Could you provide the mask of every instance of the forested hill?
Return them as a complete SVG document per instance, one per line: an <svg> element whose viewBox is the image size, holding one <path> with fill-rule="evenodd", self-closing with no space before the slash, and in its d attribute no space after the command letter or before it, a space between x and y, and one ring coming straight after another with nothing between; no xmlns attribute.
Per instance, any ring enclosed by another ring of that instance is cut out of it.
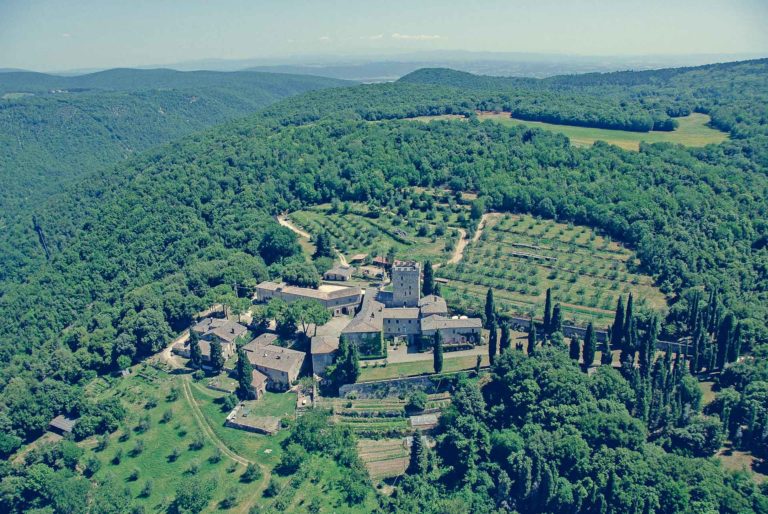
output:
<svg viewBox="0 0 768 514"><path fill-rule="evenodd" d="M82 92L87 90L110 91L133 91L155 89L181 89L215 87L240 89L246 86L281 97L323 87L330 87L351 84L347 81L303 74L299 75L249 71L236 72L198 71L185 72L167 69L144 69L119 68L93 73L74 76L64 76L33 72L13 71L0 73L0 93L5 94L9 93L60 94L66 91L73 92Z"/></svg>
<svg viewBox="0 0 768 514"><path fill-rule="evenodd" d="M269 104L289 96L315 89L343 86L350 83L329 78L250 72L179 72L171 70L149 70L117 69L82 76L66 77L27 72L0 72L0 222L15 214L20 207L31 205L60 190L64 184L153 146L237 117L248 115Z"/></svg>
<svg viewBox="0 0 768 514"><path fill-rule="evenodd" d="M482 105L484 109L505 111L520 119L570 125L646 132L650 130L673 131L677 126L675 118L699 111L713 114L715 127L732 132L740 121L733 111L735 102L759 102L760 98L752 95L763 92L768 59L750 61L637 72L619 72L556 76L544 79L510 78L479 76L453 70L439 68L418 70L401 78L401 83L456 87L465 90L497 94L493 100ZM755 109L748 108L742 110L758 117L750 126L763 124L768 114L768 107L760 106ZM713 94L712 86L723 92L728 91L722 103L719 94ZM754 87L743 87L748 83L753 83ZM731 84L734 75L739 77Z"/></svg>
<svg viewBox="0 0 768 514"><path fill-rule="evenodd" d="M403 82L315 91L280 102L257 114L159 148L91 177L70 192L34 210L38 234L29 223L8 226L15 247L0 248L7 269L21 270L0 284L0 389L0 451L13 451L21 441L36 436L54 414L64 411L77 414L90 408L81 388L95 374L115 371L119 358L137 361L162 348L177 330L187 327L195 311L234 294L231 286L280 276L284 266L303 259L291 232L278 226L271 215L338 198L399 207L404 201L401 189L419 186L476 192L488 209L525 213L589 226L635 248L642 266L674 300L662 329L669 338L688 334L689 316L703 288L717 293L712 310L738 324L742 351L756 355L768 355L768 142L765 111L768 100L768 82L755 79L754 67L768 65L750 63L680 73L648 99L646 86L581 88L577 92L548 90L553 106L599 113L613 109L643 110L648 102L711 113L714 122L730 126L732 140L697 150L669 144L642 145L637 153L600 143L588 148L573 148L564 136L525 127L510 128L476 120L423 123L401 119L422 114L467 113L511 102L527 102L536 92L529 89L470 89ZM729 383L738 395L768 381L764 357L734 366ZM635 430L639 442L608 442L639 460L663 458L659 447L644 448L644 430ZM757 400L753 412L752 430L768 426L768 405ZM597 427L594 434L625 432L621 426ZM542 382L531 373L524 382L532 387ZM551 432L562 425L557 421L540 429ZM463 448L488 446L487 438L479 441ZM594 448L604 446L602 436L595 436Z"/></svg>

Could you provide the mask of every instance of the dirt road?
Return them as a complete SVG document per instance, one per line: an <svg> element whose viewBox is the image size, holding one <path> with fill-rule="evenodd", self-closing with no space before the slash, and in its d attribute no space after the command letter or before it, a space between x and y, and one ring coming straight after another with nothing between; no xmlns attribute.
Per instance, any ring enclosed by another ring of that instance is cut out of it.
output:
<svg viewBox="0 0 768 514"><path fill-rule="evenodd" d="M305 231L301 229L292 223L285 215L279 215L276 217L279 224L289 229L301 237L305 238L309 240L311 239L311 235Z"/></svg>

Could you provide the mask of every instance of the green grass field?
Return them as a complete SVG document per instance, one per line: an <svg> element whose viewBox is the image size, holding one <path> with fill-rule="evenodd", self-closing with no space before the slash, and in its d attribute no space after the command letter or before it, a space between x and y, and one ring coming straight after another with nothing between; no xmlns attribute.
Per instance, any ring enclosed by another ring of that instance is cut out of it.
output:
<svg viewBox="0 0 768 514"><path fill-rule="evenodd" d="M593 321L602 327L611 322L618 296L633 292L638 305L644 305L657 310L664 310L666 306L665 296L654 286L651 277L640 274L636 269L637 263L631 251L614 242L600 236L590 229L531 217L507 214L489 216L480 238L468 246L463 260L458 263L442 267L437 272L437 276L447 279L449 283L442 289L450 304L468 310L480 310L484 304L485 295L489 286L494 288L497 305L504 313L541 316L547 288L551 288L555 301L561 302L566 320L574 320L578 322Z"/></svg>
<svg viewBox="0 0 768 514"><path fill-rule="evenodd" d="M111 475L124 484L146 512L167 512L178 489L193 475L216 484L212 499L204 512L219 512L224 510L220 502L231 494L236 497L236 505L226 510L233 513L248 513L252 507L259 506L261 512L306 512L312 501L325 512L357 512L347 505L337 485L344 475L344 470L328 458L313 456L295 476L281 477L272 472L282 456L281 444L290 433L284 429L274 436L264 436L226 427L224 423L227 413L217 401L226 394L208 389L203 382L194 382L184 375L172 375L148 366L139 366L133 375L110 384L99 378L89 388L101 396L117 395L129 412L123 427L110 436L108 447L98 452L95 439L84 440L81 445L86 451L82 462L95 456L102 464L94 480ZM292 417L295 410L296 394L267 393L263 403L257 405L258 414ZM217 441L239 456L259 464L264 472L262 479L249 483L239 481L246 465L234 461L229 455L217 449ZM271 477L275 479L281 493L270 499L262 494ZM202 416L198 417L183 389L187 380L192 400ZM371 493L365 500L364 511L373 510L376 501ZM142 497L141 492L150 479L152 484L150 495ZM136 430L142 421L148 421L146 430ZM195 449L195 440L202 441L202 447ZM135 452L139 440L143 451ZM170 419L163 419L168 411L172 412ZM118 453L122 455L118 463L114 459Z"/></svg>
<svg viewBox="0 0 768 514"><path fill-rule="evenodd" d="M509 113L478 112L479 120L496 122L509 126L524 125L560 133L566 135L574 146L590 146L598 140L615 145L627 150L639 150L640 142L655 143L666 142L680 144L692 147L699 147L723 142L729 137L727 133L709 127L710 118L707 114L693 113L688 116L677 118L679 126L675 131L667 132L662 131L640 132L582 127L523 120L512 118ZM448 120L465 119L458 115L439 115L410 118L419 121Z"/></svg>
<svg viewBox="0 0 768 514"><path fill-rule="evenodd" d="M93 440L84 441L83 446L87 449L85 457L96 456L102 464L94 479L110 474L124 482L138 502L149 512L165 511L172 502L176 492L186 478L193 474L216 483L217 487L208 511L218 511L218 503L233 489L242 503L256 490L260 488L261 483L242 484L238 477L246 468L242 465L232 466L232 461L225 456L216 462L217 451L213 443L205 438L181 390L181 379L147 367L146 376L135 375L120 381L105 391L105 395L116 394L128 409L128 416L124 428L111 435L108 447L102 451L97 451ZM212 403L213 396L200 395L206 397L201 406L210 412L209 404L216 413L210 413L217 421L220 408ZM145 497L139 494L149 480L153 483L151 494ZM145 416L149 420L148 427L143 433L135 429ZM140 440L145 449L136 455L134 451ZM202 448L194 449L193 442L198 439L204 442ZM173 388L178 392L175 400L167 400ZM164 413L171 411L171 420L163 421ZM138 480L130 479L134 470L138 470ZM262 435L260 444L252 445L261 447L267 440ZM119 453L123 454L119 463L113 459ZM179 455L175 459L170 456L176 451ZM271 441L278 453L280 448Z"/></svg>
<svg viewBox="0 0 768 514"><path fill-rule="evenodd" d="M482 120L490 120L507 125L525 125L561 133L568 136L574 146L591 146L594 142L601 140L628 150L639 150L640 142L654 143L665 142L680 144L692 147L700 147L720 143L728 139L728 134L709 127L710 118L707 114L695 113L685 117L677 118L680 126L673 132L653 131L645 133L617 130L590 128L520 120L513 118L507 113L481 113L478 117Z"/></svg>

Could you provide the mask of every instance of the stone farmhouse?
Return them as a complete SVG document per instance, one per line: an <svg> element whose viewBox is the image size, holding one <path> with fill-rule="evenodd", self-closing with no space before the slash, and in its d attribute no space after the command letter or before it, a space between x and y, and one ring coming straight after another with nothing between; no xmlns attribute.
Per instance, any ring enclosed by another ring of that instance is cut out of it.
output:
<svg viewBox="0 0 768 514"><path fill-rule="evenodd" d="M298 378L307 355L303 352L274 345L267 345L248 348L244 346L246 356L254 369L266 376L266 389L278 391L287 391Z"/></svg>
<svg viewBox="0 0 768 514"><path fill-rule="evenodd" d="M320 335L312 338L311 345L312 370L314 374L320 375L324 372L326 368L334 362L334 355L338 349L339 345L339 337L330 335Z"/></svg>
<svg viewBox="0 0 768 514"><path fill-rule="evenodd" d="M352 266L346 265L337 265L327 271L323 275L323 279L329 281L349 281L352 277L355 270Z"/></svg>
<svg viewBox="0 0 768 514"><path fill-rule="evenodd" d="M222 352L225 360L231 357L236 351L236 340L247 333L247 328L240 324L226 319L210 318L205 318L190 328L200 336L199 346L203 362L210 362L211 350L211 343L217 341L221 344ZM189 340L177 343L172 348L173 352L186 358L190 358L190 353Z"/></svg>
<svg viewBox="0 0 768 514"><path fill-rule="evenodd" d="M331 311L334 316L353 313L362 300L363 293L359 287L346 287L330 290L325 290L290 286L285 284L266 281L256 286L256 300L266 302L276 297L287 302L291 302L303 299L310 299L318 301Z"/></svg>

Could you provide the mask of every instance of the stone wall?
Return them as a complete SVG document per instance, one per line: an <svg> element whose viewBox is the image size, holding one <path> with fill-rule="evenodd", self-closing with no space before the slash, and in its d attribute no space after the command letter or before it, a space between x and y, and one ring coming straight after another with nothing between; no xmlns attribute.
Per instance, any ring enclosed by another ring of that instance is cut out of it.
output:
<svg viewBox="0 0 768 514"><path fill-rule="evenodd" d="M349 384L339 387L339 397L348 397L351 393L360 399L369 399L393 397L407 396L415 392L420 391L430 394L443 392L451 388L459 375L473 373L473 371L466 371L462 372L448 373L437 376L433 375L411 377Z"/></svg>

